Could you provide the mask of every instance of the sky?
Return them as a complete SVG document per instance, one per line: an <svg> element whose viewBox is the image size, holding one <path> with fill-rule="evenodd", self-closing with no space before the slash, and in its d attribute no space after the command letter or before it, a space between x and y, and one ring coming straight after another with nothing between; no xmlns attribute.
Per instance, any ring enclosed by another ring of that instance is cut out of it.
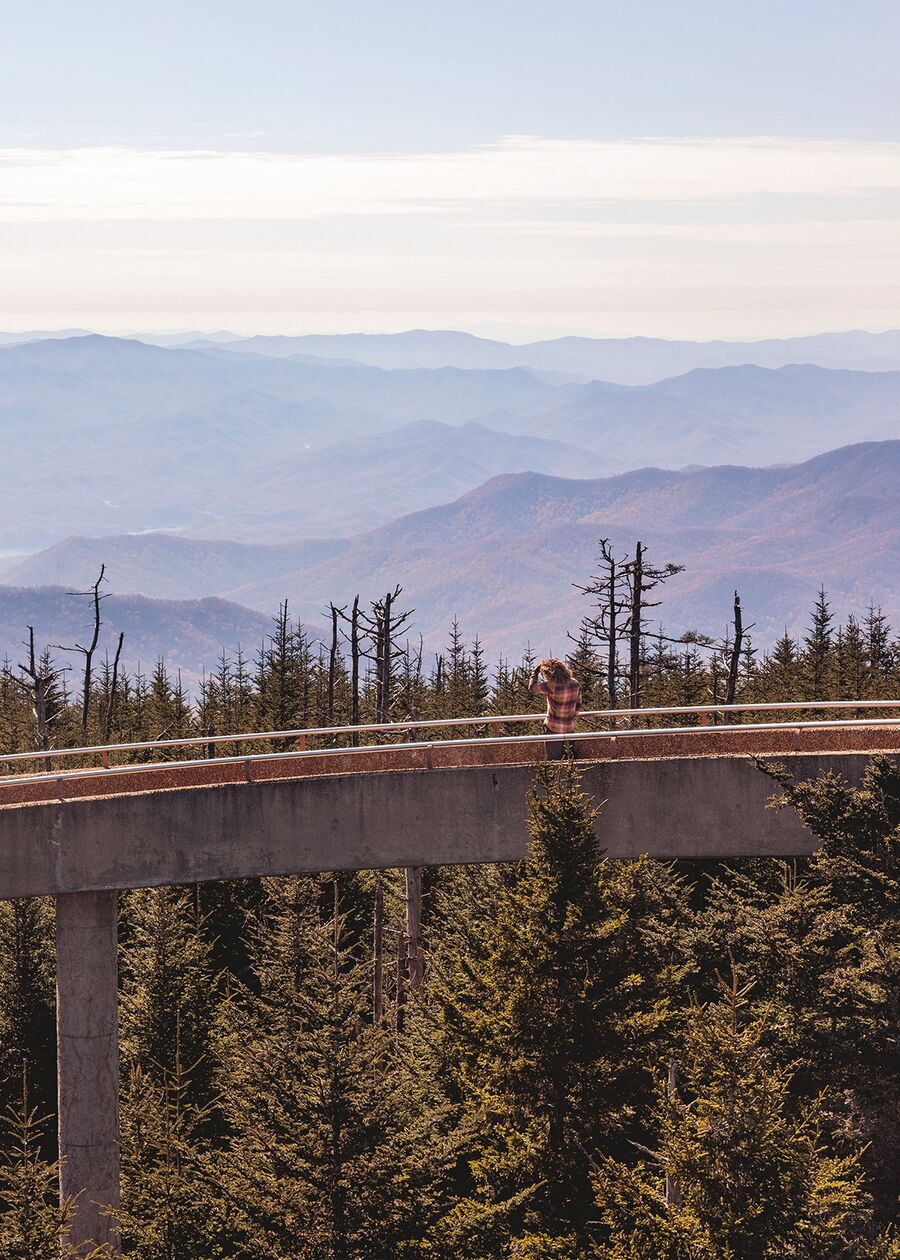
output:
<svg viewBox="0 0 900 1260"><path fill-rule="evenodd" d="M516 340L573 332L603 336L766 337L853 327L880 329L900 325L900 5L894 0L817 0L566 2L354 0L158 3L34 0L4 13L0 63L0 330L83 326L110 331L230 328L235 332L390 331L408 327L455 327Z"/></svg>

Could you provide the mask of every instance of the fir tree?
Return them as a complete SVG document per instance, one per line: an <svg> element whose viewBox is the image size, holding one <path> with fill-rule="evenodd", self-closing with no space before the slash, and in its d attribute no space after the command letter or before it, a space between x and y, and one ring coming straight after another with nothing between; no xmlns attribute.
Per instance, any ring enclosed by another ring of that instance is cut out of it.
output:
<svg viewBox="0 0 900 1260"><path fill-rule="evenodd" d="M866 611L863 627L867 650L869 670L878 679L890 674L895 665L895 656L890 647L891 630L887 619L880 608L871 601Z"/></svg>
<svg viewBox="0 0 900 1260"><path fill-rule="evenodd" d="M808 877L824 899L823 917L841 946L833 950L819 992L810 1002L811 1016L826 1024L820 1062L824 1085L847 1092L843 1119L866 1148L864 1161L872 1184L878 1220L889 1221L897 1208L893 1193L900 1178L900 1065L896 1049L900 1042L900 888L898 850L900 843L900 768L885 756L872 759L857 789L833 774L794 784L781 766L766 767L783 789L774 804L794 808L822 845L811 862Z"/></svg>
<svg viewBox="0 0 900 1260"><path fill-rule="evenodd" d="M693 1256L734 1260L829 1260L839 1254L856 1254L865 1241L866 1198L857 1157L830 1155L823 1147L821 1112L815 1103L794 1111L790 1101L790 1071L773 1064L765 1048L765 1020L746 1009L751 984L742 984L735 973L717 1003L692 1009L676 1075L660 1086L653 1149L643 1148L653 1161L630 1166L608 1158L602 1161L595 1182L600 1220L608 1235L599 1254L611 1260L690 1260Z"/></svg>
<svg viewBox="0 0 900 1260"><path fill-rule="evenodd" d="M190 894L184 890L163 888L136 891L128 895L123 910L122 991L120 1000L122 1053L125 1061L140 1065L146 1076L162 1081L181 1064L191 1080L192 1101L206 1101L209 1096L215 1035L215 987L210 962L210 947Z"/></svg>
<svg viewBox="0 0 900 1260"><path fill-rule="evenodd" d="M0 1119L0 1260L68 1260L77 1256L89 1260L81 1249L75 1250L65 1241L74 1206L71 1202L60 1204L58 1186L59 1168L55 1163L47 1161L42 1153L48 1144L46 1125L30 1107L26 1089L18 1105L9 1109ZM99 1260L99 1250L93 1254Z"/></svg>
<svg viewBox="0 0 900 1260"><path fill-rule="evenodd" d="M813 611L811 624L804 641L805 648L804 659L804 678L806 686L806 698L816 700L828 699L829 690L829 679L833 641L833 617L824 588L821 588Z"/></svg>
<svg viewBox="0 0 900 1260"><path fill-rule="evenodd" d="M0 1104L6 1107L21 1098L23 1080L27 1082L28 1096L40 1115L46 1115L56 1107L55 957L53 908L51 899L23 898L0 902Z"/></svg>
<svg viewBox="0 0 900 1260"><path fill-rule="evenodd" d="M602 875L594 809L580 790L573 767L539 769L530 801L530 846L528 859L498 896L495 914L469 942L474 954L445 957L434 987L446 1040L445 1057L467 1112L483 1128L468 1165L473 1189L441 1226L448 1253L463 1256L502 1255L507 1247L537 1246L533 1238L584 1241L590 1210L590 1158L630 1119L629 1095L650 1039L667 1019L666 1007L645 991L645 977L620 940L626 922Z"/></svg>
<svg viewBox="0 0 900 1260"><path fill-rule="evenodd" d="M314 882L297 879L272 888L277 908L273 918L259 925L254 948L256 990L246 990L232 1006L222 1074L223 1102L234 1137L227 1161L207 1160L206 1174L232 1208L245 1252L256 1257L380 1260L409 1252L435 1215L451 1160L452 1143L441 1133L442 1104L434 1104L412 1071L394 1057L387 1027L374 1027L369 1017L371 977L367 958L345 944L343 919L339 911L322 924Z"/></svg>
<svg viewBox="0 0 900 1260"><path fill-rule="evenodd" d="M198 1107L190 1100L196 1091L177 1057L172 1071L146 1073L138 1063L129 1063L122 1084L121 1164L122 1206L115 1214L126 1254L138 1260L213 1260L236 1255L232 1212L211 1189L200 1173L203 1157L213 1149L206 1135L211 1127L210 1109ZM215 1158L228 1158L224 1152L216 1152Z"/></svg>

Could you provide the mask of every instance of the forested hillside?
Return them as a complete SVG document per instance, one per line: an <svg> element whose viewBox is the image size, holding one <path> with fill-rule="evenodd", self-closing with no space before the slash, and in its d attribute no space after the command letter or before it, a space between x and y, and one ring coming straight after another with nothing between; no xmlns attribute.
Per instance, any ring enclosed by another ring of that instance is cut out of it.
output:
<svg viewBox="0 0 900 1260"><path fill-rule="evenodd" d="M4 579L18 585L63 584L85 590L105 561L114 587L172 600L213 594L270 614L285 596L304 621L318 625L329 601L357 590L374 596L400 574L429 652L437 650L454 615L470 630L477 629L493 655L518 651L528 640L540 651L561 651L567 629L578 623L581 599L575 586L593 570L598 537L610 537L619 547L635 536L643 538L656 556L683 564L686 571L668 586L663 619L671 634L693 629L720 634L728 618L734 586L740 589L759 643L770 647L786 627L798 634L815 587L824 582L842 614L863 608L876 593L894 620L900 620L900 441L845 447L799 465L777 468L720 467L684 472L644 469L613 478L568 480L534 472L501 476L450 503L416 513L353 539L316 539L276 544L245 544L186 538L171 534L72 539L8 567Z"/></svg>
<svg viewBox="0 0 900 1260"><path fill-rule="evenodd" d="M73 534L122 534L169 528L197 537L259 542L356 533L470 490L494 474L530 471L563 476L607 476L652 465L673 470L699 464L773 464L801 461L852 441L887 441L900 433L900 373L827 369L800 363L774 369L750 365L698 369L640 387L547 376L529 368L382 368L338 360L242 354L216 347L200 350L158 347L120 338L85 336L0 347L0 435L11 474L0 514L0 550L31 551Z"/></svg>
<svg viewBox="0 0 900 1260"><path fill-rule="evenodd" d="M418 874L363 872L129 892L121 900L124 1196L121 1222L127 1254L149 1260L437 1257L447 1260L652 1260L698 1256L780 1260L846 1255L886 1260L899 1254L891 1235L898 1170L897 837L900 824L900 775L881 758L858 791L830 778L796 786L769 767L785 808L797 808L822 845L809 862L743 861L730 866L603 861L603 807L581 795L575 769L535 770L528 860L515 866L425 870L422 938L409 936L406 907ZM385 618L385 602L360 612L359 688L341 635L334 654L315 648L283 609L257 660L222 658L193 703L160 662L151 677L96 671L84 711L77 681L41 664L48 736L54 745L347 722L522 712L537 706L526 687L533 659L489 667L479 642L465 643L456 626L432 669L393 631L404 624L402 592ZM51 1114L55 1106L52 902L0 902L0 1091L7 1113L0 1162L0 1237L9 1255L48 1260L58 1254ZM821 595L801 642L786 636L764 657L745 642L734 678L737 700L898 696L900 643L876 606L838 626ZM701 703L724 698L733 644L643 636L637 681L590 612L569 658L586 689L586 705ZM6 667L0 673L0 753L38 747L32 680ZM378 636L390 646L388 676L371 659Z"/></svg>

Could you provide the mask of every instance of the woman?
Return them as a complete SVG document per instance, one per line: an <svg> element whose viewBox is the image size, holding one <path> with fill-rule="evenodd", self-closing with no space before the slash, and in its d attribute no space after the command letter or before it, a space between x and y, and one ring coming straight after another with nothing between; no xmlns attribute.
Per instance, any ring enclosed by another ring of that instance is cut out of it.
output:
<svg viewBox="0 0 900 1260"><path fill-rule="evenodd" d="M536 666L531 677L529 687L532 692L546 696L547 702L547 712L543 726L545 733L557 735L573 733L575 725L575 720L582 707L582 689L564 662L556 658L546 658ZM554 741L546 745L547 760L556 760L575 755L573 745L567 741Z"/></svg>

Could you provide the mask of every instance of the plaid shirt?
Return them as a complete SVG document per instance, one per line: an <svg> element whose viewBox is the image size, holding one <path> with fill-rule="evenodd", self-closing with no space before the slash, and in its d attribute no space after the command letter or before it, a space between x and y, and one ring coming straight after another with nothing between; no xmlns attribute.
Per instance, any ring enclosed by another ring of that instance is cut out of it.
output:
<svg viewBox="0 0 900 1260"><path fill-rule="evenodd" d="M544 725L549 732L555 734L571 733L574 729L575 719L582 703L582 688L576 680L557 686L551 686L540 677L531 686L531 691L547 696L547 712Z"/></svg>

